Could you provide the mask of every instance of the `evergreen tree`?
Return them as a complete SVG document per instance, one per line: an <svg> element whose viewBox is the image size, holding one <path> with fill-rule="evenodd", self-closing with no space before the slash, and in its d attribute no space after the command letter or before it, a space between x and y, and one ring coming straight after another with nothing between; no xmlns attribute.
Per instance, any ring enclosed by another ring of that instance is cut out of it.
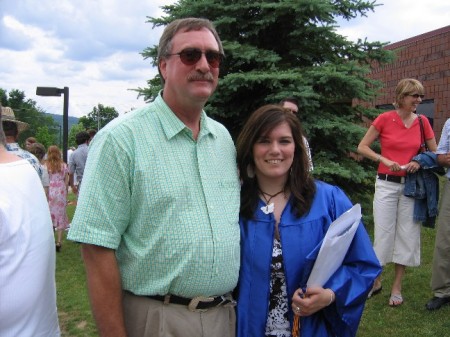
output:
<svg viewBox="0 0 450 337"><path fill-rule="evenodd" d="M374 96L380 85L367 77L372 62L386 63L392 59L392 54L382 48L384 44L380 42L370 42L366 40L350 41L335 32L337 17L349 20L358 16L365 16L376 8L375 1L334 0L225 1L207 0L180 0L174 5L162 6L165 16L158 18L149 17L149 22L156 26L163 26L176 19L186 17L204 17L213 21L222 40L226 56L220 70L219 87L205 108L209 115L223 123L235 138L250 113L263 104L277 103L285 96L295 96L300 102L299 115L312 149L314 165L313 175L322 180L336 184L350 194L354 201L366 203L372 189L375 172L373 163L355 161L350 154L354 152L366 129L361 124L362 114L374 117L375 111L352 103L359 101L369 101ZM162 86L158 76L148 81L148 88L138 89L148 102L153 100ZM145 58L152 58L155 66L157 50L156 46L146 48L142 54Z"/></svg>

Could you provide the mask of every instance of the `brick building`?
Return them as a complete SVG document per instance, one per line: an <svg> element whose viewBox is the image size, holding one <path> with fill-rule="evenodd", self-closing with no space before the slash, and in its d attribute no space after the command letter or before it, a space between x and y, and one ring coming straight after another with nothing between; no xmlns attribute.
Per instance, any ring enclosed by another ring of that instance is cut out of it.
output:
<svg viewBox="0 0 450 337"><path fill-rule="evenodd" d="M374 101L370 102L371 105L384 110L388 110L393 108L394 95L395 88L399 80L403 78L415 78L423 83L425 90L425 97L422 102L417 111L422 114L426 115L429 119L436 135L436 140L439 141L443 125L450 116L450 25L445 27L385 46L385 49L394 51L396 55L394 63L382 66L374 67L370 75L371 78L381 81L383 84L380 94Z"/></svg>

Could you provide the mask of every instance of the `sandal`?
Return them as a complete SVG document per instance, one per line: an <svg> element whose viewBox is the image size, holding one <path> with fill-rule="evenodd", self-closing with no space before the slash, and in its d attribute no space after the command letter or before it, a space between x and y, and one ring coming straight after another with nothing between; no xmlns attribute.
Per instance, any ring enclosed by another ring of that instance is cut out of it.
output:
<svg viewBox="0 0 450 337"><path fill-rule="evenodd" d="M56 251L59 252L60 252L61 248L62 247L61 242L57 242L56 245Z"/></svg>
<svg viewBox="0 0 450 337"><path fill-rule="evenodd" d="M403 304L403 299L401 294L391 294L389 301L389 306L393 307L397 307Z"/></svg>
<svg viewBox="0 0 450 337"><path fill-rule="evenodd" d="M382 289L382 288L381 284L379 287L375 289L376 288L372 288L368 294L368 299L380 293L381 293Z"/></svg>

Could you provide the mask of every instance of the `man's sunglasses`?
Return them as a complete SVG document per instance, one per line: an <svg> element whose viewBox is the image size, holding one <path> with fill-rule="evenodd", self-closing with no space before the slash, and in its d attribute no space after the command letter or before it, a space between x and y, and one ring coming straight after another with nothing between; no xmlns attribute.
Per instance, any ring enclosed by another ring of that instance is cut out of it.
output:
<svg viewBox="0 0 450 337"><path fill-rule="evenodd" d="M189 66L195 65L201 58L204 53L209 65L214 68L218 68L224 56L220 53L215 51L209 51L203 52L199 49L195 48L185 48L181 52L172 54L167 54L167 56L179 55L182 63Z"/></svg>
<svg viewBox="0 0 450 337"><path fill-rule="evenodd" d="M424 97L424 95L418 94L409 94L408 96L414 97L416 99L420 97L422 100Z"/></svg>

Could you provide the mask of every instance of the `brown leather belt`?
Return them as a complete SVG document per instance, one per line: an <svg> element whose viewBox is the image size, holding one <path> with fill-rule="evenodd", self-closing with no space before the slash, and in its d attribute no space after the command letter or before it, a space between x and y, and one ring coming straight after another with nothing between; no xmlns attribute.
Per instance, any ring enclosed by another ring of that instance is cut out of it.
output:
<svg viewBox="0 0 450 337"><path fill-rule="evenodd" d="M392 182L399 183L405 183L405 177L403 176L399 176L383 174L379 173L377 176L378 179Z"/></svg>

